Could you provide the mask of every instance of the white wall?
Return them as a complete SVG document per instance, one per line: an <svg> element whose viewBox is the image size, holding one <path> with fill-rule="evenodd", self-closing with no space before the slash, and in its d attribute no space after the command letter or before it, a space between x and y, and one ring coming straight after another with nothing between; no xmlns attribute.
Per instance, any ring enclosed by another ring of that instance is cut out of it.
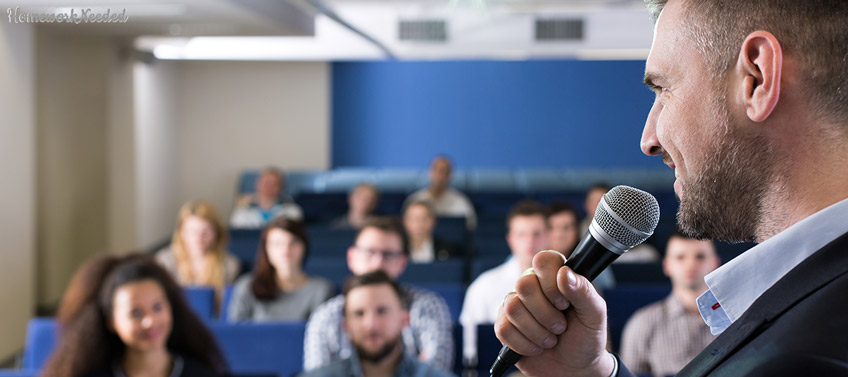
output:
<svg viewBox="0 0 848 377"><path fill-rule="evenodd" d="M157 61L151 64L135 63L134 70L135 115L134 136L135 179L136 243L141 247L149 247L159 242L171 232L173 220L179 206L178 144L179 126L176 121L181 101L177 93L180 84L177 63L166 61Z"/></svg>
<svg viewBox="0 0 848 377"><path fill-rule="evenodd" d="M108 190L109 73L117 53L112 40L102 37L71 36L37 29L36 119L37 123L37 183L38 291L39 303L51 305L57 302L76 267L90 256L109 251Z"/></svg>
<svg viewBox="0 0 848 377"><path fill-rule="evenodd" d="M245 169L255 169L275 165L285 170L326 169L330 164L330 70L328 62L239 62L182 61L179 68L178 152L180 201L203 198L213 201L226 217L232 208L238 174Z"/></svg>
<svg viewBox="0 0 848 377"><path fill-rule="evenodd" d="M26 322L33 313L35 305L35 278L34 274L35 236L35 126L34 88L35 84L34 57L35 51L34 31L31 25L0 23L0 83L0 115L0 176L4 182L0 199L0 270L0 307L3 319L0 324L0 360L8 357L23 345Z"/></svg>

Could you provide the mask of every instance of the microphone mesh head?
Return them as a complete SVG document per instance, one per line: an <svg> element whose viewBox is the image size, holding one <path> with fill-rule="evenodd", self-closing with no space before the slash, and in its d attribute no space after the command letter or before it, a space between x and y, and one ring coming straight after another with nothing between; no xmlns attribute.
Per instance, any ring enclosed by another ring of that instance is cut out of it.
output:
<svg viewBox="0 0 848 377"><path fill-rule="evenodd" d="M595 212L594 221L610 236L618 242L630 248L634 247L644 241L652 234L658 223L660 214L658 203L652 195L642 190L627 186L620 185L613 188L603 196L603 201L605 201L610 211L621 220L617 219L608 212L606 208L599 204ZM631 228L646 234L635 233ZM622 224L621 219L626 225Z"/></svg>

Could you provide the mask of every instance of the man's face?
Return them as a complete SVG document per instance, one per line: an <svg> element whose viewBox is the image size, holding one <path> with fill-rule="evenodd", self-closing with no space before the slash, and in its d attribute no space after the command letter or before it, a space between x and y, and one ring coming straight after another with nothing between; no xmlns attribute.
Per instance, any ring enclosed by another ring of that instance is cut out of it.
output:
<svg viewBox="0 0 848 377"><path fill-rule="evenodd" d="M606 191L600 188L592 188L587 194L584 203L584 208L589 219L593 218L597 207Z"/></svg>
<svg viewBox="0 0 848 377"><path fill-rule="evenodd" d="M347 257L348 267L354 274L359 275L383 269L392 279L397 279L405 270L407 258L403 252L403 244L402 239L398 234L384 231L374 227L367 227L361 232L354 245L348 249Z"/></svg>
<svg viewBox="0 0 848 377"><path fill-rule="evenodd" d="M452 169L451 164L447 159L443 158L437 158L432 162L430 170L430 175L431 185L442 188L446 187L450 184L451 174Z"/></svg>
<svg viewBox="0 0 848 377"><path fill-rule="evenodd" d="M545 250L548 246L548 235L547 226L544 216L540 214L539 215L521 216L516 216L511 219L509 223L509 228L507 236L507 242L510 248L512 254L519 262L523 269L529 268L532 264L532 258L540 251Z"/></svg>
<svg viewBox="0 0 848 377"><path fill-rule="evenodd" d="M712 238L730 241L747 241L754 239L754 230L761 211L760 205L771 176L772 156L768 143L750 127L746 128L743 121L734 115L733 100L738 94L728 89L727 82L731 73L718 80L711 78L705 69L703 57L692 47L694 43L684 23L680 1L671 0L666 6L657 23L652 49L646 64L646 82L657 95L644 129L641 144L643 152L649 155L662 154L664 162L674 169L676 178L674 189L681 202L678 213L678 222L683 232L699 238Z"/></svg>
<svg viewBox="0 0 848 377"><path fill-rule="evenodd" d="M404 226L409 236L419 238L432 237L433 232L435 227L436 221L428 208L421 204L413 204L405 212L403 218Z"/></svg>
<svg viewBox="0 0 848 377"><path fill-rule="evenodd" d="M400 300L395 291L387 284L377 284L357 287L349 291L345 300L345 316L344 323L352 344L362 361L377 362L381 361L401 344L401 331L408 324L409 316L408 312L402 308Z"/></svg>
<svg viewBox="0 0 848 377"><path fill-rule="evenodd" d="M377 193L372 188L365 186L359 186L353 191L349 197L348 202L351 212L366 214L371 213L377 205Z"/></svg>
<svg viewBox="0 0 848 377"><path fill-rule="evenodd" d="M577 222L577 217L575 213L566 211L557 213L549 217L548 221L549 229L549 248L565 254L567 258L576 245L579 237L579 232Z"/></svg>
<svg viewBox="0 0 848 377"><path fill-rule="evenodd" d="M256 185L256 191L259 196L264 198L275 199L278 197L283 188L282 183L282 177L275 173L270 171L265 171L257 178Z"/></svg>
<svg viewBox="0 0 848 377"><path fill-rule="evenodd" d="M707 274L717 268L719 264L719 260L715 252L713 244L709 241L701 241L672 236L666 248L666 255L663 261L664 273L671 279L673 286L700 292L706 289L704 279Z"/></svg>

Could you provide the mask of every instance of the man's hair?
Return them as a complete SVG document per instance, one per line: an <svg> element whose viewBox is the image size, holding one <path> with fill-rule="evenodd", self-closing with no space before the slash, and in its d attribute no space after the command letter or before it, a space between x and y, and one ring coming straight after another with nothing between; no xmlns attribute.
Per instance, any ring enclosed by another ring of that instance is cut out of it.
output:
<svg viewBox="0 0 848 377"><path fill-rule="evenodd" d="M704 58L706 68L713 79L719 79L734 66L739 55L742 42L753 31L764 30L773 34L780 42L784 55L798 61L801 76L797 80L805 85L803 94L809 98L809 105L817 114L837 122L848 122L848 0L686 0L684 6L685 21L690 37ZM668 0L645 0L655 23Z"/></svg>
<svg viewBox="0 0 848 377"><path fill-rule="evenodd" d="M345 310L342 312L346 314L347 297L350 291L356 288L367 286L381 285L385 284L390 286L397 296L403 309L409 310L409 299L407 295L402 289L399 284L395 281L382 270L378 270L360 275L353 275L346 280L343 286L343 294L346 299L345 302Z"/></svg>
<svg viewBox="0 0 848 377"><path fill-rule="evenodd" d="M539 216L546 220L546 215L544 209L541 204L536 201L532 200L522 200L512 207L506 219L506 223L507 231L509 231L511 222L513 218L520 216Z"/></svg>
<svg viewBox="0 0 848 377"><path fill-rule="evenodd" d="M567 202L561 201L557 201L549 204L545 209L545 214L548 219L553 216L563 213L570 213L574 215L575 219L578 219L578 214L574 206L573 206Z"/></svg>
<svg viewBox="0 0 848 377"><path fill-rule="evenodd" d="M362 234L366 230L370 228L374 228L383 232L395 234L400 238L402 245L406 245L406 237L404 229L399 220L393 217L376 216L367 220L364 226L358 231L354 240L356 241ZM404 254L408 256L409 252L406 247L403 247Z"/></svg>

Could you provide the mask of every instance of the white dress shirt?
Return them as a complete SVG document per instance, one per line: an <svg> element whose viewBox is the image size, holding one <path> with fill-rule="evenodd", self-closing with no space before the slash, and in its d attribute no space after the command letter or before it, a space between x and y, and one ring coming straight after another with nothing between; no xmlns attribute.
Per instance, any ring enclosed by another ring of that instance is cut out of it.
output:
<svg viewBox="0 0 848 377"><path fill-rule="evenodd" d="M848 199L844 199L800 221L774 236L748 250L706 276L705 281L709 289L697 299L699 310L704 320L714 335L720 334L742 315L762 294L791 270L815 252L848 231Z"/></svg>

